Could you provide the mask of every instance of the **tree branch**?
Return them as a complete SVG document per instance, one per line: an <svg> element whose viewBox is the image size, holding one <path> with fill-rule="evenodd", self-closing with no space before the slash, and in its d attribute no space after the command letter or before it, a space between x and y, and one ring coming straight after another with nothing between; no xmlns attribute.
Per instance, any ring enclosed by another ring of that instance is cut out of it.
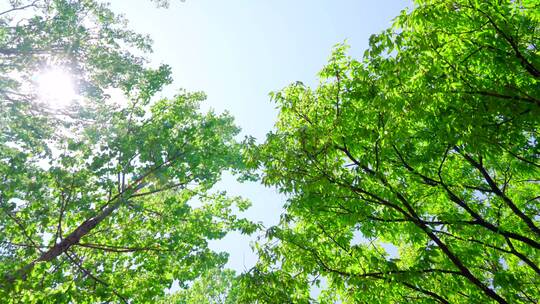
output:
<svg viewBox="0 0 540 304"><path fill-rule="evenodd" d="M453 148L461 155L475 168L480 172L488 184L496 195L500 197L519 218L524 221L529 228L540 237L540 230L534 223L531 218L530 218L521 211L510 198L503 193L500 189L496 183L491 177L481 162L477 162L476 160L466 153L462 152L458 147Z"/></svg>
<svg viewBox="0 0 540 304"><path fill-rule="evenodd" d="M126 304L130 304L129 303L125 297L123 296L113 288L111 288L109 284L91 273L90 271L85 268L68 253L68 251L65 251L64 253L73 264L81 271L86 275L93 279L95 281L99 283L109 289L121 300Z"/></svg>

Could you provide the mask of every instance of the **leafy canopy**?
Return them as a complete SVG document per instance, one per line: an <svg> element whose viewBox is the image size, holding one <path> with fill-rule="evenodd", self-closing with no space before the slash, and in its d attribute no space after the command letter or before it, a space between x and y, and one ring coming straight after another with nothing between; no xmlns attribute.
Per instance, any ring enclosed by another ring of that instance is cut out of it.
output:
<svg viewBox="0 0 540 304"><path fill-rule="evenodd" d="M189 288L183 289L164 297L164 299L159 303L168 304L189 304L193 303L210 304L229 304L238 303L237 293L241 291L238 288L236 276L234 271L229 269L212 268L199 277Z"/></svg>
<svg viewBox="0 0 540 304"><path fill-rule="evenodd" d="M10 1L11 7L0 14L1 108L0 165L0 297L7 303L96 303L100 302L141 303L157 301L174 282L184 287L207 269L221 267L227 260L226 254L213 252L208 247L208 240L221 238L229 231L253 232L255 225L234 215L249 206L248 201L211 190L225 169L235 172L243 170L241 145L235 138L239 131L229 114L201 113L197 105L205 99L204 94L181 92L173 98L157 100L152 97L170 82L170 69L166 66L150 69L146 67L144 58L134 54L150 51L148 38L125 29L125 23L100 2L89 0L73 1L55 0L51 1ZM61 66L73 74L83 99L66 108L55 109L40 101L32 85L32 75L47 66ZM125 103L111 101L104 92L110 88L120 89L129 100Z"/></svg>
<svg viewBox="0 0 540 304"><path fill-rule="evenodd" d="M268 242L258 246L262 261L246 277L246 301L261 301L266 303L315 301L311 293L315 285L322 290L317 300L324 303L398 303L412 301L416 303L536 303L540 297L538 289L540 275L539 182L540 170L538 134L540 111L540 16L537 1L426 1L416 1L413 10L396 17L394 27L370 38L370 47L361 61L348 57L344 44L335 48L328 64L319 74L321 80L318 87L310 88L299 82L271 95L281 109L276 130L268 135L266 142L252 154L253 165L263 170L263 181L290 196L280 223L268 231Z"/></svg>

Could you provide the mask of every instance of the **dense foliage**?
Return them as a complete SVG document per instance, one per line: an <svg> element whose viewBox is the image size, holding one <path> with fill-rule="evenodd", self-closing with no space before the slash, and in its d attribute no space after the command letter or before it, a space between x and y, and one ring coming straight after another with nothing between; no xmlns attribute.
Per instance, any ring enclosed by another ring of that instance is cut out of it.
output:
<svg viewBox="0 0 540 304"><path fill-rule="evenodd" d="M246 277L247 301L271 302L312 302L313 284L321 290L320 302L369 303L537 303L540 298L540 232L539 228L540 172L538 133L540 118L540 1L452 1L418 0L414 9L397 17L393 28L371 38L370 47L361 61L348 57L344 46L337 46L328 64L320 73L321 84L315 89L298 82L272 95L281 110L275 131L269 135L265 144L255 151L253 159L263 170L265 184L276 186L290 197L280 224L268 231L269 242L260 245L261 262Z"/></svg>
<svg viewBox="0 0 540 304"><path fill-rule="evenodd" d="M144 58L136 55L150 50L148 39L125 29L125 22L113 14L106 6L91 0L55 0L51 1L11 1L8 9L0 14L0 111L0 297L4 303L94 303L103 302L146 303L159 299L174 282L181 287L209 269L222 266L227 258L226 254L212 252L206 240L222 238L229 230L253 231L255 225L236 217L235 212L247 208L249 202L210 190L224 170L242 170L241 145L234 139L239 131L228 114L201 113L197 105L206 98L203 93L181 93L170 99L154 100L153 95L171 81L169 67L163 66L153 70L144 66ZM35 90L33 74L52 66L61 66L74 76L82 97L68 107L58 108L41 101ZM120 89L129 101L110 100L105 93L108 88Z"/></svg>
<svg viewBox="0 0 540 304"><path fill-rule="evenodd" d="M370 38L370 46L361 60L348 57L346 45L337 45L315 89L297 82L271 95L281 111L275 129L261 146L236 140L239 131L228 114L202 113L198 107L205 94L180 91L175 97L158 99L154 96L171 81L169 67L148 68L143 54L150 51L150 39L126 29L126 22L96 0L10 0L0 13L0 298L7 303L327 303L537 303L540 299L540 148L538 130L540 123L540 1L415 0L414 8L396 17L394 27ZM224 171L247 175L246 162L268 186L274 186L289 197L279 225L270 228L256 248L260 258L254 268L238 276L223 267L228 256L209 250L207 240L223 238L231 229L251 234L258 226L236 215L250 205L246 200L211 190ZM35 91L35 73L58 65L73 74L81 98L60 109L42 101ZM122 92L128 101L112 100L107 93L112 88ZM152 0L159 6L167 6L170 1Z"/></svg>
<svg viewBox="0 0 540 304"><path fill-rule="evenodd" d="M190 303L211 304L233 304L239 302L238 295L241 291L237 283L235 272L229 269L212 268L210 269L193 282L193 284L187 288L178 291L164 297L160 304L186 304Z"/></svg>

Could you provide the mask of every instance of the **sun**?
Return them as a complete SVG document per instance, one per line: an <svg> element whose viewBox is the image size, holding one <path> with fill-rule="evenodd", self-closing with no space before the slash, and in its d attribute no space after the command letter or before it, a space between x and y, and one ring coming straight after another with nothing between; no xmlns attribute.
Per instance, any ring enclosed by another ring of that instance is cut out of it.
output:
<svg viewBox="0 0 540 304"><path fill-rule="evenodd" d="M41 71L36 77L36 81L39 98L54 108L62 108L67 106L77 98L77 94L72 76L62 68L56 67L55 68L51 68Z"/></svg>

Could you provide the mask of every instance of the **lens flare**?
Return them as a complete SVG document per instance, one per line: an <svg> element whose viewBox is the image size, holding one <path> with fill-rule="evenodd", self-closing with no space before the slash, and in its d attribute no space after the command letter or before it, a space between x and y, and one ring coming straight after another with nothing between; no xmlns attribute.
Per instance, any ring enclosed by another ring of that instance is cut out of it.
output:
<svg viewBox="0 0 540 304"><path fill-rule="evenodd" d="M73 79L69 73L60 68L50 68L39 73L36 78L36 82L40 99L54 108L62 108L68 106L77 96Z"/></svg>

